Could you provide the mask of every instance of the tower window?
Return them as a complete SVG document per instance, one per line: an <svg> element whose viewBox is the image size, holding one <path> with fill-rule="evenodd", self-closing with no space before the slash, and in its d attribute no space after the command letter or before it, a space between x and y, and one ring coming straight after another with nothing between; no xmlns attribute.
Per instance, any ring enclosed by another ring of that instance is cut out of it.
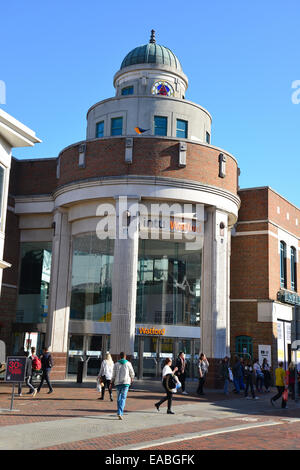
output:
<svg viewBox="0 0 300 470"><path fill-rule="evenodd" d="M121 92L121 94L125 96L126 95L132 95L134 91L134 87L133 86L130 86L123 88Z"/></svg>
<svg viewBox="0 0 300 470"><path fill-rule="evenodd" d="M166 136L167 134L167 117L155 116L154 117L154 135L162 136Z"/></svg>
<svg viewBox="0 0 300 470"><path fill-rule="evenodd" d="M287 286L287 279L286 260L286 246L285 242L281 241L280 242L280 287L282 288L286 288Z"/></svg>
<svg viewBox="0 0 300 470"><path fill-rule="evenodd" d="M210 144L210 133L206 131L206 143L209 144Z"/></svg>
<svg viewBox="0 0 300 470"><path fill-rule="evenodd" d="M295 247L291 247L291 261L290 259L291 265L291 289L295 291L297 290L297 279L296 275L297 271L296 272L297 267L296 260L296 251Z"/></svg>
<svg viewBox="0 0 300 470"><path fill-rule="evenodd" d="M177 118L176 125L176 137L183 138L187 138L188 132L188 122L184 120L178 119Z"/></svg>
<svg viewBox="0 0 300 470"><path fill-rule="evenodd" d="M123 125L123 118L121 117L117 117L119 118L112 118L111 121L111 136L113 136L122 135Z"/></svg>
<svg viewBox="0 0 300 470"><path fill-rule="evenodd" d="M99 138L104 137L104 121L103 121L96 123L96 137Z"/></svg>

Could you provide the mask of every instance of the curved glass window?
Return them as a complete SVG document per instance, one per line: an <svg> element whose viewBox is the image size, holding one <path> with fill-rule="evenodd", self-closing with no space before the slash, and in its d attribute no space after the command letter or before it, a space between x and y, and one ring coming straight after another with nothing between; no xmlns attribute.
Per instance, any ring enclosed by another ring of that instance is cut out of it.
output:
<svg viewBox="0 0 300 470"><path fill-rule="evenodd" d="M109 239L101 240L97 237L95 233L88 233L73 238L73 250L72 281L70 311L70 319L101 321L111 321L112 276L114 240Z"/></svg>
<svg viewBox="0 0 300 470"><path fill-rule="evenodd" d="M121 92L122 95L124 96L128 95L132 95L134 90L134 87L133 86L130 86L123 88Z"/></svg>
<svg viewBox="0 0 300 470"><path fill-rule="evenodd" d="M195 326L200 324L201 277L202 251L199 247L194 250L186 250L186 244L181 242L154 240L140 240L138 266L136 323L142 323L168 325L189 325Z"/></svg>
<svg viewBox="0 0 300 470"><path fill-rule="evenodd" d="M280 287L282 288L286 288L287 286L287 279L286 260L286 246L285 242L281 241L280 242Z"/></svg>
<svg viewBox="0 0 300 470"><path fill-rule="evenodd" d="M295 291L297 290L297 279L296 272L297 274L296 267L297 267L296 260L296 249L295 247L291 247L291 289Z"/></svg>

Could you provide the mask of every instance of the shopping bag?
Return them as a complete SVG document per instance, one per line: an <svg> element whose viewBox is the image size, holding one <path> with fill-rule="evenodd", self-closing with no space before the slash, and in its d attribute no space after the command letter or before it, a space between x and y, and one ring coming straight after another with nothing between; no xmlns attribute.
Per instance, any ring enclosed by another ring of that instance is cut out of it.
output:
<svg viewBox="0 0 300 470"><path fill-rule="evenodd" d="M282 395L283 400L286 401L288 400L288 389L285 389Z"/></svg>
<svg viewBox="0 0 300 470"><path fill-rule="evenodd" d="M101 380L97 379L96 389L100 394L102 389L100 382L100 381Z"/></svg>
<svg viewBox="0 0 300 470"><path fill-rule="evenodd" d="M231 368L228 369L229 373L229 379L232 383L233 381L233 374Z"/></svg>

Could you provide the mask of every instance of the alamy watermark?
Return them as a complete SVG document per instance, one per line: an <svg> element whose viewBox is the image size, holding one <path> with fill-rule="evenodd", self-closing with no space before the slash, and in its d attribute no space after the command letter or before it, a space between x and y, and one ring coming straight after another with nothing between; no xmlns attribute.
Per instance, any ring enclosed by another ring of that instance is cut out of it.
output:
<svg viewBox="0 0 300 470"><path fill-rule="evenodd" d="M6 85L4 81L2 80L0 80L0 105L2 104L6 104Z"/></svg>
<svg viewBox="0 0 300 470"><path fill-rule="evenodd" d="M100 239L112 238L110 239L134 239L137 235L143 239L181 240L193 244L202 240L204 233L203 225L204 221L204 209L202 204L157 203L153 203L146 205L137 200L129 199L125 196L121 196L116 200L116 204L107 203L101 204L97 207L96 215L101 218L97 224L96 231L97 237Z"/></svg>
<svg viewBox="0 0 300 470"><path fill-rule="evenodd" d="M300 102L300 80L294 80L292 83L292 89L296 89L295 90L292 94L292 95L291 99L293 104L299 104Z"/></svg>

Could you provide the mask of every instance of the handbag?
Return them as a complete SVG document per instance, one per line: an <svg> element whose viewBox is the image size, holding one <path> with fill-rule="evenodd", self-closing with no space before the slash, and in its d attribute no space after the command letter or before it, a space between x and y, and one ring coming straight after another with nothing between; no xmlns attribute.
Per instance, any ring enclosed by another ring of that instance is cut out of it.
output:
<svg viewBox="0 0 300 470"><path fill-rule="evenodd" d="M233 381L233 374L231 368L228 369L229 375L229 379L232 383Z"/></svg>
<svg viewBox="0 0 300 470"><path fill-rule="evenodd" d="M284 401L288 401L288 389L285 389L282 395L282 397Z"/></svg>
<svg viewBox="0 0 300 470"><path fill-rule="evenodd" d="M166 386L169 391L174 391L172 390L176 389L177 382L176 377L172 374L168 374L166 380Z"/></svg>

